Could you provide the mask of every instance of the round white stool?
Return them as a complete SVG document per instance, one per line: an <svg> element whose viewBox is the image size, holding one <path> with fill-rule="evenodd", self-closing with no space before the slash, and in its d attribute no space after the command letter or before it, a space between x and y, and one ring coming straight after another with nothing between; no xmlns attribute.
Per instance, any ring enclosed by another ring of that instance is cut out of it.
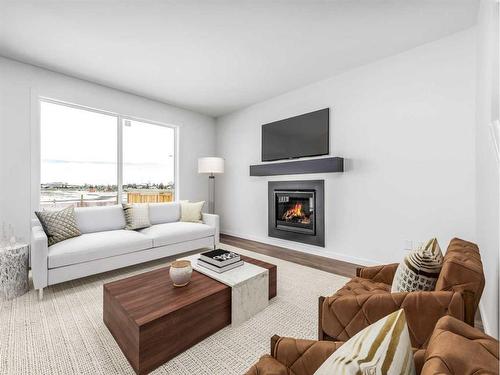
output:
<svg viewBox="0 0 500 375"><path fill-rule="evenodd" d="M29 291L28 276L28 262L29 246L26 244L17 244L12 247L0 248L0 300L10 300L24 294Z"/></svg>

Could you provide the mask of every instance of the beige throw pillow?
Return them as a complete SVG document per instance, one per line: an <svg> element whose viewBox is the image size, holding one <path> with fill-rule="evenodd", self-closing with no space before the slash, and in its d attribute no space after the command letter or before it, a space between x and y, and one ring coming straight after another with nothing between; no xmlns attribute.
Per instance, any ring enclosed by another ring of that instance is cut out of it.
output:
<svg viewBox="0 0 500 375"><path fill-rule="evenodd" d="M398 267L395 274L391 290L393 292L434 291L442 266L443 260L442 253L436 238L433 238L421 247L407 255L403 261Z"/></svg>
<svg viewBox="0 0 500 375"><path fill-rule="evenodd" d="M181 207L181 222L201 222L202 218L202 209L205 201L195 202L184 201L180 201Z"/></svg>
<svg viewBox="0 0 500 375"><path fill-rule="evenodd" d="M353 375L363 374L370 375L382 374L393 375L415 375L416 373L410 338L405 317L404 310L401 309L383 318L364 329L351 338L332 354L313 375L332 375L336 374Z"/></svg>
<svg viewBox="0 0 500 375"><path fill-rule="evenodd" d="M125 229L130 230L136 230L152 226L149 219L149 208L148 204L122 204L126 223Z"/></svg>

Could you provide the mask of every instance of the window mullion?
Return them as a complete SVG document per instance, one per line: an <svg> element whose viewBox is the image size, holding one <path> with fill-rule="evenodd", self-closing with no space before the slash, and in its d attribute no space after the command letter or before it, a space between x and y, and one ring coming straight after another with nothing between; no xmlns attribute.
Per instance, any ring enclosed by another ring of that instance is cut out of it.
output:
<svg viewBox="0 0 500 375"><path fill-rule="evenodd" d="M123 194L123 120L121 116L117 116L117 143L118 141L117 148L117 203L120 204L124 201L122 196Z"/></svg>

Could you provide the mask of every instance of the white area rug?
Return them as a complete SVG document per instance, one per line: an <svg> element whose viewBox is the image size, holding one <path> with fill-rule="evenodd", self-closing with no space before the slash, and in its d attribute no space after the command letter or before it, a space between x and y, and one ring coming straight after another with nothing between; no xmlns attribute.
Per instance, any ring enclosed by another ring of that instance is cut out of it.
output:
<svg viewBox="0 0 500 375"><path fill-rule="evenodd" d="M109 375L114 374L135 374L102 320L102 287L104 283L165 266L168 262L160 260L57 285L45 289L44 300L38 301L36 292L32 290L27 294L9 302L0 302L0 374L65 374ZM222 247L278 265L278 294L267 308L237 328L227 327L158 368L152 374L225 374L243 374L261 355L269 352L269 342L273 334L301 338L317 339L317 296L331 294L348 280L340 276L229 246L223 244Z"/></svg>

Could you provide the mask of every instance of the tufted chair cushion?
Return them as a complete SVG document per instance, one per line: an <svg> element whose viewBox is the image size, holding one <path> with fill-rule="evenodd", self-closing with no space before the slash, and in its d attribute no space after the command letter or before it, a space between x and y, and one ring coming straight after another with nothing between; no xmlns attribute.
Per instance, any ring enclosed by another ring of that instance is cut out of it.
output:
<svg viewBox="0 0 500 375"><path fill-rule="evenodd" d="M278 361L270 355L265 355L260 358L260 360L251 367L244 375L293 375L289 371L287 367Z"/></svg>
<svg viewBox="0 0 500 375"><path fill-rule="evenodd" d="M329 356L343 344L340 342L318 341L310 340L296 340L288 338L280 338L276 344L274 350L274 357L280 362L290 369L292 374L301 375L313 374Z"/></svg>
<svg viewBox="0 0 500 375"><path fill-rule="evenodd" d="M272 356L266 355L262 357L255 365L250 368L246 375L257 375L261 374L270 375L312 375L329 356L343 344L339 342L321 341L295 339L283 337L278 340L274 346Z"/></svg>

